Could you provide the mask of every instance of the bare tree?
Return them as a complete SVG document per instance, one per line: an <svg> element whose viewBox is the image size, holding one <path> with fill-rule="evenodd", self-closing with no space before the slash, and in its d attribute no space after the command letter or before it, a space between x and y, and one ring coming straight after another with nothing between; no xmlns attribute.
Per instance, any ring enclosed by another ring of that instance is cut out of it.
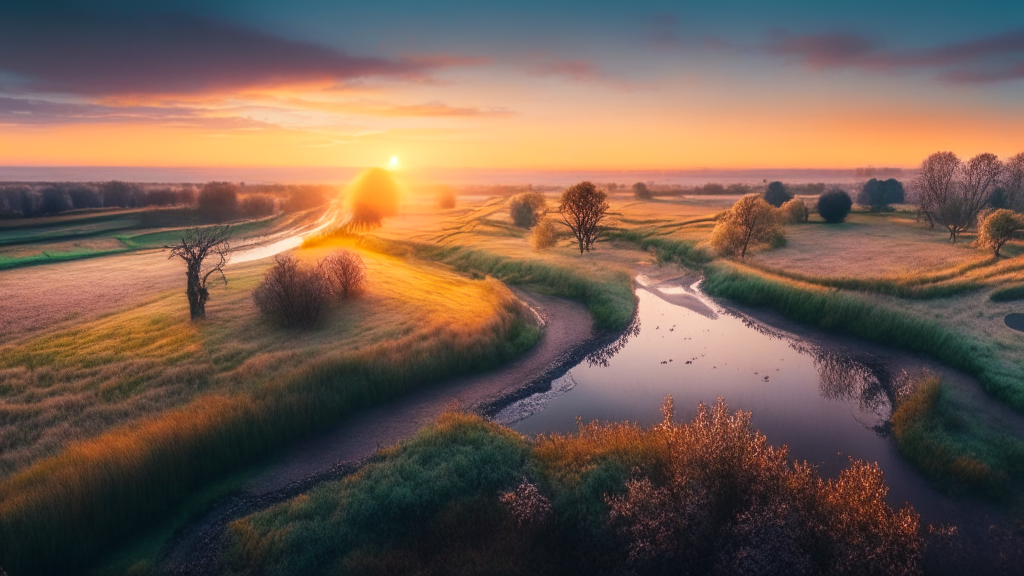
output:
<svg viewBox="0 0 1024 576"><path fill-rule="evenodd" d="M1005 167L994 154L988 153L979 154L964 164L952 152L941 152L929 156L923 164L916 183L920 197L921 209L933 223L937 222L950 231L950 242L955 242L962 233L976 223L980 212L986 205Z"/></svg>
<svg viewBox="0 0 1024 576"><path fill-rule="evenodd" d="M359 255L347 250L341 250L333 253L318 264L323 271L337 297L343 299L358 292L366 280L365 265Z"/></svg>
<svg viewBox="0 0 1024 576"><path fill-rule="evenodd" d="M1007 193L1007 206L1014 210L1018 210L1024 209L1024 153L1019 153L1006 161L1002 184Z"/></svg>
<svg viewBox="0 0 1024 576"><path fill-rule="evenodd" d="M961 160L952 152L937 152L926 158L922 164L919 174L914 182L914 186L918 193L921 213L928 219L930 226L934 227L935 220L934 213L939 207L949 203L954 194L955 183L957 175L961 168Z"/></svg>
<svg viewBox="0 0 1024 576"><path fill-rule="evenodd" d="M179 257L186 262L187 294L190 306L190 314L193 321L205 318L205 304L210 296L206 287L208 278L218 272L226 285L228 283L222 269L228 262L230 251L229 238L229 225L188 229L182 235L179 243L163 247L171 252L168 258ZM204 263L210 255L217 258L216 265L204 267Z"/></svg>
<svg viewBox="0 0 1024 576"><path fill-rule="evenodd" d="M578 241L580 253L589 252L600 233L600 223L610 206L606 200L606 193L597 189L595 185L587 180L572 186L564 191L561 200L559 211L563 219L572 231Z"/></svg>

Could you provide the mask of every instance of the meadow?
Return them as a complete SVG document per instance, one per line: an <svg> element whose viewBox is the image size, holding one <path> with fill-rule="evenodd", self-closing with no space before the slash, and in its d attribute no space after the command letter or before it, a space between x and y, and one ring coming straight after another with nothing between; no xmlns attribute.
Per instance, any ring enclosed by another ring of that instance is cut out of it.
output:
<svg viewBox="0 0 1024 576"><path fill-rule="evenodd" d="M961 382L923 381L892 415L896 446L930 479L948 490L1012 499L1024 478L1024 427L1016 411L1024 410L1024 342L1002 325L1001 317L1017 308L1013 296L1024 281L1024 266L1016 261L1024 246L1013 240L998 260L965 237L954 246L906 209L885 213L853 212L843 225L812 221L786 226L787 245L753 252L741 260L716 257L706 242L720 214L736 201L736 196L672 196L643 201L612 193L606 230L595 251L580 256L563 229L554 249L532 250L527 231L511 222L505 196L459 200L455 208L439 209L430 197L414 197L380 229L360 234L329 230L309 238L295 254L311 262L341 248L357 251L366 263L369 282L364 295L336 308L314 332L283 331L258 317L250 295L270 262L262 260L230 266L228 284L212 288L206 323L188 323L179 269L155 248L174 239L174 225L145 228L138 212L72 214L39 220L37 227L0 221L0 248L19 258L10 286L30 303L33 283L71 269L88 291L101 281L107 265L123 274L147 261L161 272L133 297L27 322L0 337L0 564L13 573L27 567L51 572L96 563L143 532L200 505L188 500L349 413L454 375L495 367L533 345L540 331L503 283L581 301L603 330L620 330L628 324L636 307L631 278L638 273L666 276L703 271L705 292L738 305L771 308L797 321L927 355L974 375L984 394ZM284 572L304 534L303 522L331 513L361 481L357 477L234 525L230 558L238 572L252 572L252 561L267 562L266 573ZM488 490L505 489L519 477L541 475L548 494L558 485L542 439L535 446L491 425L451 416L438 430L469 427L479 442L500 444L500 477ZM639 440L616 454L609 477L591 476L587 495L564 493L571 505L552 500L560 515L582 506L586 516L560 519L593 527L606 509L601 490L624 490L630 467L650 449ZM506 530L509 519L498 505L478 495L458 503L440 492L428 495L444 514L425 523L454 530L445 543L466 536L448 521L469 514L471 527L493 519ZM387 571L380 540L337 551L339 562ZM423 439L387 452L359 478L385 472L395 458L431 458ZM33 251L89 241L90 259L64 263L48 256L33 267ZM299 216L279 216L240 225L243 236L295 227ZM415 550L404 550L395 561L416 565ZM356 528L342 524L321 529L347 534ZM494 553L511 555L536 539ZM101 254L113 239L120 254ZM993 400L1011 408L993 412ZM138 565L153 568L150 556Z"/></svg>

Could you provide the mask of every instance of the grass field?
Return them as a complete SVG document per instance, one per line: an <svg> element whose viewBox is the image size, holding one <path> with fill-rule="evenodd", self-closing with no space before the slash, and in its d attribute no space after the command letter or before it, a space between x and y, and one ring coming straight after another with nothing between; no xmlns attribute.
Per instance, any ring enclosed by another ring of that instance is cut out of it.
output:
<svg viewBox="0 0 1024 576"><path fill-rule="evenodd" d="M0 487L0 552L5 568L77 566L165 513L192 491L234 469L254 462L271 450L353 410L450 375L494 366L527 348L537 338L537 328L505 288L493 280L469 280L432 265L364 252L370 280L364 296L336 309L321 329L308 334L283 331L265 323L256 313L249 294L267 264L264 260L229 269L229 285L213 289L206 323L189 323L184 298L177 292L156 295L151 302L70 328L34 336L2 347L4 474ZM302 258L318 259L339 245L303 251Z"/></svg>

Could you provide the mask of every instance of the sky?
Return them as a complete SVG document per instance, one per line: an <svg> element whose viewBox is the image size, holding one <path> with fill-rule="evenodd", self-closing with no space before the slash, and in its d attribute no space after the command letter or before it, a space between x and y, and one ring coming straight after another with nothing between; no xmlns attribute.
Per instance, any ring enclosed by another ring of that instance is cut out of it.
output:
<svg viewBox="0 0 1024 576"><path fill-rule="evenodd" d="M847 168L871 165L913 167L933 151L950 150L967 157L987 150L1006 157L1024 149L1024 2L736 2L444 2L230 1L143 1L0 3L0 166L241 166L350 167L383 166L396 156L402 167L531 170L658 170L708 168Z"/></svg>

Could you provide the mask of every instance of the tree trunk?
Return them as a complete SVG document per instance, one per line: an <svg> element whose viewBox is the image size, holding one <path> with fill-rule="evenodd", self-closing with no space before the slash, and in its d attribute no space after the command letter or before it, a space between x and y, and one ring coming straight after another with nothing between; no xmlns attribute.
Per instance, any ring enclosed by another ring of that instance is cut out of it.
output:
<svg viewBox="0 0 1024 576"><path fill-rule="evenodd" d="M190 316L193 321L205 319L205 303L208 297L208 291L201 285L201 281L198 272L194 273L190 270L187 274L187 295L190 306Z"/></svg>

